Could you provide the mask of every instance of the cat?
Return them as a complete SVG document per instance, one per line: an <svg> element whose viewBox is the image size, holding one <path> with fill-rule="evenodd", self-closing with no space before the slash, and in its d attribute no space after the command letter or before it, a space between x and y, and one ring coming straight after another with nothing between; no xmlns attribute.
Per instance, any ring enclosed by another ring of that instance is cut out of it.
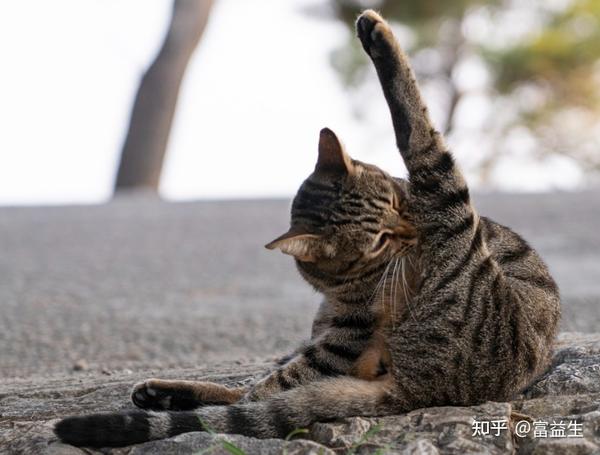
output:
<svg viewBox="0 0 600 455"><path fill-rule="evenodd" d="M66 418L54 427L60 440L80 446L120 446L205 429L265 438L280 437L314 422L353 416L378 416L402 413L418 408L445 405L472 405L490 400L506 401L522 390L548 367L561 312L558 288L538 254L517 233L476 213L464 178L438 132L433 127L409 65L388 24L375 12L369 9L360 15L356 24L359 40L374 64L391 114L397 145L408 170L409 180L394 178L374 166L351 159L332 130L324 129L320 134L318 160L314 172L303 183L292 203L290 230L266 246L293 256L301 276L325 297L314 321L311 340L266 377L247 389L200 382L150 379L133 387L133 403L146 410Z"/></svg>

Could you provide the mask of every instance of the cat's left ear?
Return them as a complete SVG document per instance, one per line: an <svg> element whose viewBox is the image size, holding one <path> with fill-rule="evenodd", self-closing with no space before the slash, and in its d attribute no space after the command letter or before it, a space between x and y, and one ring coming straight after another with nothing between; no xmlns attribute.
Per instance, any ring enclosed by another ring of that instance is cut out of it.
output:
<svg viewBox="0 0 600 455"><path fill-rule="evenodd" d="M318 160L315 169L315 173L351 174L354 170L354 166L350 157L345 151L341 142L334 132L328 128L323 128L320 133L318 151Z"/></svg>
<svg viewBox="0 0 600 455"><path fill-rule="evenodd" d="M290 230L264 246L270 250L278 248L285 254L293 256L300 261L307 262L316 262L322 241L320 236L315 234L304 233L291 227Z"/></svg>

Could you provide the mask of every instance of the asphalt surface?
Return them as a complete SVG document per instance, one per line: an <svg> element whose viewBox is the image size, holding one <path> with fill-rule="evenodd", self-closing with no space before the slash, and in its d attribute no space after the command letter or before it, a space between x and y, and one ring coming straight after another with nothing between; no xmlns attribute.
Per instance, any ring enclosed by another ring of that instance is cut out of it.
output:
<svg viewBox="0 0 600 455"><path fill-rule="evenodd" d="M72 372L74 365L91 371L149 368L190 367L236 359L251 360L286 353L309 334L310 322L320 299L299 277L290 258L262 247L288 227L289 200L171 203L141 196L124 196L108 204L95 206L27 208L0 208L0 377L22 377ZM522 233L547 261L563 292L563 331L600 332L600 190L582 192L541 195L474 195L480 212Z"/></svg>

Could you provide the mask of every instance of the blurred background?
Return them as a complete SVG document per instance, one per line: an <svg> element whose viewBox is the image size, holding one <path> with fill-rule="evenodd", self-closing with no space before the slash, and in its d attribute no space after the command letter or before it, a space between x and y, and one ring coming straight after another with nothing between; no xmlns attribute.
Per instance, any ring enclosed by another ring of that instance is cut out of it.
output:
<svg viewBox="0 0 600 455"><path fill-rule="evenodd" d="M0 3L0 248L0 378L93 370L110 375L114 369L180 367L285 354L307 335L319 298L299 277L290 258L264 250L261 246L288 229L289 201L316 161L318 131L326 125L336 131L353 157L376 164L399 177L406 172L395 147L388 111L375 75L354 37L353 22L360 9L373 6L389 19L410 57L437 127L444 132L474 192L479 211L521 232L541 253L559 283L564 300L562 330L593 332L600 326L600 235L600 186L600 0L287 0L25 0Z"/></svg>
<svg viewBox="0 0 600 455"><path fill-rule="evenodd" d="M0 51L4 58L0 89L0 205L94 203L109 200L116 186L152 188L168 199L290 197L314 165L318 130L326 125L337 131L354 157L373 162L400 176L404 171L395 151L388 114L374 74L354 37L353 22L360 9L374 6L393 22L399 39L410 54L436 124L447 136L473 187L485 190L543 191L581 188L596 182L600 163L600 2L591 0L458 0L454 2L373 0L218 0L195 3L167 0L58 0L51 2L29 0L0 3Z"/></svg>

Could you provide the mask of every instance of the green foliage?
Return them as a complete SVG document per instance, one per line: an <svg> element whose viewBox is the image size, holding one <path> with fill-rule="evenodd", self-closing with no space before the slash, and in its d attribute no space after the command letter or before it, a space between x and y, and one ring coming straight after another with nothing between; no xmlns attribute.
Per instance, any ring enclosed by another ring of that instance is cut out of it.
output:
<svg viewBox="0 0 600 455"><path fill-rule="evenodd" d="M233 455L246 455L246 453L241 449L229 441L223 440L221 442L224 449L228 452Z"/></svg>
<svg viewBox="0 0 600 455"><path fill-rule="evenodd" d="M234 444L224 439L217 439L214 444L205 449L198 452L194 455L209 455L220 447L224 449L232 455L247 455L242 449L238 447ZM198 419L203 430L212 435L216 434L214 430L202 419L199 416Z"/></svg>
<svg viewBox="0 0 600 455"><path fill-rule="evenodd" d="M338 20L342 21L350 31L347 44L332 53L332 64L347 87L358 87L364 80L368 61L354 36L354 22L360 11L368 7L376 8L393 25L402 27L403 34L412 37L401 44L413 56L426 49L433 50L441 63L436 67L425 70L414 60L417 75L422 83L433 80L445 87L455 103L442 104L438 112L445 112L446 133L452 131L456 106L470 89L456 80L454 70L468 58L482 64L490 77L483 92L491 102L500 96L509 110L511 121L498 127L493 112L486 125L494 124L499 132L494 140L499 143L505 139L506 132L518 124L526 127L535 139L539 149L543 152L568 154L578 160L585 170L600 166L600 154L580 154L579 149L598 150L600 139L588 133L600 120L600 0L568 0L563 4L541 0L462 0L450 1L428 0L329 0ZM521 17L529 17L535 25L518 33L515 39L514 26ZM536 93L535 103L526 104L520 95L524 87ZM561 114L574 112L579 115L580 121L562 122ZM469 33L469 26L476 19L485 32ZM498 146L487 162L503 147ZM579 129L572 126L579 123Z"/></svg>
<svg viewBox="0 0 600 455"><path fill-rule="evenodd" d="M331 58L332 65L340 75L344 84L351 87L359 85L363 80L367 61L358 41L354 37L354 28L355 20L362 10L368 7L374 7L389 21L404 25L410 29L414 38L414 43L411 50L415 51L422 48L436 46L439 38L440 27L445 23L451 22L458 24L468 9L474 5L482 3L482 0L467 0L445 1L431 0L411 1L382 0L375 2L367 2L359 0L330 0L336 15L347 27L349 31L348 40L345 46L334 51ZM489 0L484 3L495 3L499 0Z"/></svg>
<svg viewBox="0 0 600 455"><path fill-rule="evenodd" d="M196 453L195 455L209 455L220 447L224 449L232 455L248 455L243 450L234 444L224 439L217 439L213 445ZM360 447L368 443L371 438L382 430L382 425L374 425L355 442L351 446L346 453L346 455L354 455ZM285 438L285 443L282 455L287 455L287 443L296 436L309 433L309 429L298 428L289 433ZM199 418L200 423L203 429L208 433L213 435L217 434L214 431L206 422ZM385 447L378 449L375 453L383 455L386 452L387 448Z"/></svg>
<svg viewBox="0 0 600 455"><path fill-rule="evenodd" d="M450 20L461 20L469 9L477 5L486 4L492 5L499 3L499 0L456 0L450 1L428 0L406 0L402 1L392 0L367 1L355 0L331 0L335 13L349 28L353 30L355 21L360 12L368 7L374 8L384 16L389 21L401 23L411 28L421 39L419 43L423 46L432 43L441 23Z"/></svg>
<svg viewBox="0 0 600 455"><path fill-rule="evenodd" d="M285 437L285 441L289 441L290 440L294 437L300 434L308 434L310 430L306 429L299 428L292 431Z"/></svg>
<svg viewBox="0 0 600 455"><path fill-rule="evenodd" d="M287 455L288 451L287 450L287 443L293 438L298 435L303 434L308 434L310 430L306 429L299 428L290 432L285 438L284 448L283 451L283 455Z"/></svg>
<svg viewBox="0 0 600 455"><path fill-rule="evenodd" d="M515 87L525 83L541 84L548 87L549 106L553 108L575 104L589 108L597 108L599 99L598 83L593 79L594 68L600 59L600 3L596 0L575 0L563 11L545 11L546 18L544 27L538 32L525 37L523 41L514 46L499 50L482 49L483 54L491 66L496 77L496 88L503 93L510 93Z"/></svg>
<svg viewBox="0 0 600 455"><path fill-rule="evenodd" d="M220 447L224 449L232 455L247 455L245 451L229 441L220 438L215 441L213 445L196 453L195 455L209 455ZM310 430L298 428L290 432L285 438L285 443L283 451L283 455L287 455L287 443L293 438L301 434L307 434ZM212 435L216 434L214 430L203 420L199 417L199 421L203 430Z"/></svg>

